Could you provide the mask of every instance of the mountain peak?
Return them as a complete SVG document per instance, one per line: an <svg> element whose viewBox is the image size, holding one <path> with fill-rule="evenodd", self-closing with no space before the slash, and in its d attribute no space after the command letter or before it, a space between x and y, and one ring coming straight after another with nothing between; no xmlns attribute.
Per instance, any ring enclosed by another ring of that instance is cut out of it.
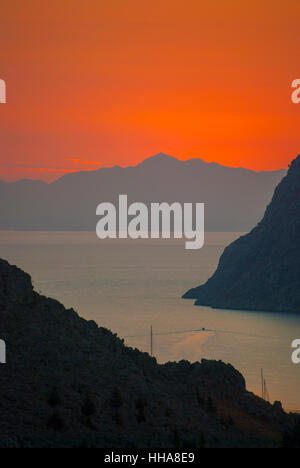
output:
<svg viewBox="0 0 300 468"><path fill-rule="evenodd" d="M148 158L147 158L137 165L138 166L152 165L164 163L170 164L168 163L178 163L182 162L180 161L176 158L170 155L160 152Z"/></svg>

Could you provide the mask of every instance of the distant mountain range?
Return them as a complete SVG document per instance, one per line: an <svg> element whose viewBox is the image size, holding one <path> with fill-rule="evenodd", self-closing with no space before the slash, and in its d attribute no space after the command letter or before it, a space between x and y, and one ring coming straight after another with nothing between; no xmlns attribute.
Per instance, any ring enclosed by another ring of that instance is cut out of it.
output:
<svg viewBox="0 0 300 468"><path fill-rule="evenodd" d="M205 214L205 231L233 231L246 232L262 217L265 207L269 202L275 187L285 174L286 170L256 172L241 168L232 168L213 163L207 163L200 159L181 161L173 157L161 153L145 160L136 166L123 168L117 166L110 168L103 168L93 171L67 174L50 184L26 179L11 183L0 181L0 229L4 230L94 230L97 222L96 206L103 201L117 203L119 194L127 194L129 203L136 201L148 204L152 202L202 202L206 203Z"/></svg>
<svg viewBox="0 0 300 468"><path fill-rule="evenodd" d="M213 276L203 285L190 290L182 297L196 299L196 305L203 305L221 308L287 312L300 313L300 154L291 164L287 175L276 188L272 201L266 210L263 220L248 234L241 237L227 247L222 255L217 269Z"/></svg>

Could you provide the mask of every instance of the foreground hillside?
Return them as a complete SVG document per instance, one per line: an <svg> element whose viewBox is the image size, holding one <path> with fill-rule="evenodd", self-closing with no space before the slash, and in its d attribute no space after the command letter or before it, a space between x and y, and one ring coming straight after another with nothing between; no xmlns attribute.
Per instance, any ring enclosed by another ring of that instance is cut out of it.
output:
<svg viewBox="0 0 300 468"><path fill-rule="evenodd" d="M221 362L205 361L192 364L186 361L159 365L147 354L125 347L122 341L109 331L79 317L72 309L67 310L57 301L42 296L34 292L29 275L0 259L0 306L1 338L7 342L7 364L0 364L1 380L0 405L0 444L5 447L36 447L40 446L61 447L164 447L281 446L283 434L294 426L297 416L284 414L279 403L272 405L246 391L244 377L231 366Z"/></svg>
<svg viewBox="0 0 300 468"><path fill-rule="evenodd" d="M225 249L215 274L203 285L190 290L182 297L196 299L196 305L206 305L221 308L257 310L300 313L300 154L291 164L287 175L279 184L261 222L248 234L239 238Z"/></svg>

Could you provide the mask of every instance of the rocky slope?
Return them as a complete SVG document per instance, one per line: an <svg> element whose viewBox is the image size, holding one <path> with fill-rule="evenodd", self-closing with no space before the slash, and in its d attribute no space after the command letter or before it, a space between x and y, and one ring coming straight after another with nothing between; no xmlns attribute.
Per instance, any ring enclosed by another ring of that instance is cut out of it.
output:
<svg viewBox="0 0 300 468"><path fill-rule="evenodd" d="M279 403L272 405L246 391L244 377L230 365L220 362L203 360L192 364L186 361L158 365L155 359L145 353L125 347L121 339L109 331L79 317L72 309L66 310L59 302L39 295L33 289L29 275L0 259L0 338L5 340L7 348L7 363L0 365L1 386L0 399L0 446L9 447L211 447L233 447L280 446L283 433L292 428L297 419L297 415L288 415L283 412Z"/></svg>
<svg viewBox="0 0 300 468"><path fill-rule="evenodd" d="M267 208L263 219L250 233L241 237L226 248L220 259L218 267L214 274L205 284L188 291L183 297L196 299L196 305L206 305L219 308L241 309L300 313L300 155L291 164L287 175L276 188L272 201Z"/></svg>

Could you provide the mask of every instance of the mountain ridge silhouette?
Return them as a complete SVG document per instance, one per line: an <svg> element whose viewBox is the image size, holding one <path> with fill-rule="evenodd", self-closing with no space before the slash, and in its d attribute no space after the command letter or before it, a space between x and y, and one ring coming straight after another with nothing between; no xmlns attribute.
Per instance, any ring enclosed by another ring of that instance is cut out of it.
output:
<svg viewBox="0 0 300 468"><path fill-rule="evenodd" d="M214 163L207 163L200 159L191 159L184 162L163 153L159 153L134 166L103 168L91 171L82 171L66 174L50 184L39 181L24 180L11 183L0 183L0 230L94 230L97 222L96 208L99 203L105 201L117 204L119 194L127 194L129 203L136 201L142 202L148 205L152 202L197 202L206 204L206 231L231 231L246 232L263 214L264 208L269 201L275 187L284 175L286 170L263 172L257 172L241 168L231 168Z"/></svg>

